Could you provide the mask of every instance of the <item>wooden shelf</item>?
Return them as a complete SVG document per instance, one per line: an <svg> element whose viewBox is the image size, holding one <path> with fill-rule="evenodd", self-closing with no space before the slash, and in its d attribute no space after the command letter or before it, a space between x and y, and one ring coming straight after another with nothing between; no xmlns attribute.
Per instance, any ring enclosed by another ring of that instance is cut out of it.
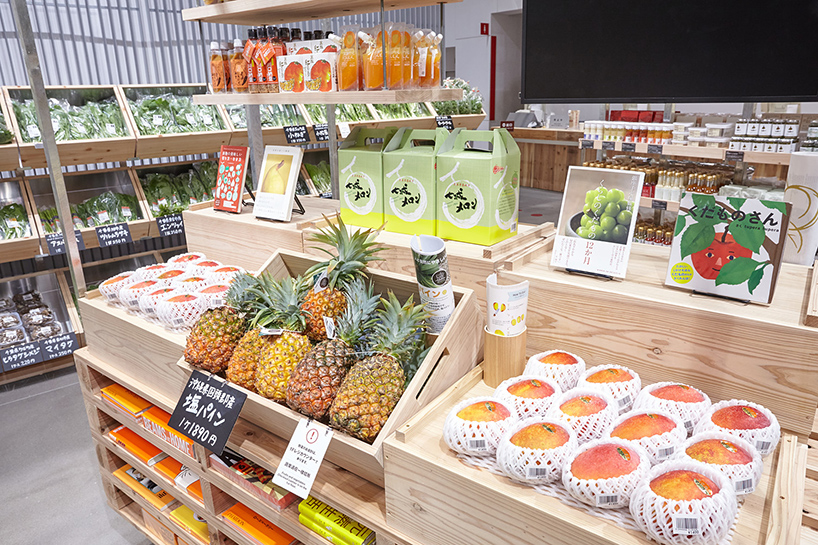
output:
<svg viewBox="0 0 818 545"><path fill-rule="evenodd" d="M379 0L234 0L230 2L201 6L182 10L182 16L185 21L194 21L251 26L263 24L276 24L345 16L379 11L381 4ZM463 0L384 0L384 10L403 9L449 3L461 2Z"/></svg>
<svg viewBox="0 0 818 545"><path fill-rule="evenodd" d="M661 155L677 157L683 157L699 159L708 159L719 162L732 161L727 159L727 152L731 151L724 148L714 148L667 144L661 145L656 144L661 147ZM790 159L790 153L754 152L746 151L737 153L743 153L744 162L758 164L783 165L789 165ZM613 148L607 151L623 152L622 148L623 142L613 142L593 141L593 148L583 148L583 143L587 143L587 140L579 139L579 145L581 149L603 150L603 143L607 146L613 144ZM653 154L647 150L653 144L635 143L635 152L627 151L623 153L633 153L645 155Z"/></svg>
<svg viewBox="0 0 818 545"><path fill-rule="evenodd" d="M228 104L249 105L274 104L372 104L428 102L457 100L461 100L463 96L463 89L438 89L387 90L375 91L343 91L320 93L281 93L233 94L229 93L217 94L201 94L193 96L194 103L208 105L224 105ZM218 6L238 3L238 0L224 4L217 4Z"/></svg>
<svg viewBox="0 0 818 545"><path fill-rule="evenodd" d="M678 212L681 204L677 201L671 201L646 197L640 197L640 207L662 210L665 210L673 212ZM662 203L664 203L664 208L662 207Z"/></svg>

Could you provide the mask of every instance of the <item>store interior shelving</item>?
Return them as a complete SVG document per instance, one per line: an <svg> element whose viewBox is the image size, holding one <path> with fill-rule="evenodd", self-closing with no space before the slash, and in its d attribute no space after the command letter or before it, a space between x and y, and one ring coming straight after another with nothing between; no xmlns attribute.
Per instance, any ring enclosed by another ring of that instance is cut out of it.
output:
<svg viewBox="0 0 818 545"><path fill-rule="evenodd" d="M193 99L196 104L220 105L231 104L257 105L266 104L369 104L423 102L459 100L463 97L463 89L430 89L414 89L366 91L349 91L298 93L251 93L239 94L233 93L203 94L195 95Z"/></svg>
<svg viewBox="0 0 818 545"><path fill-rule="evenodd" d="M704 159L721 162L733 160L727 154L733 151L723 148L717 148L667 144L656 144L634 143L635 150L623 153L634 153L642 155L660 155L698 159ZM741 152L744 162L751 163L775 165L789 165L790 159L790 153L757 152L746 151ZM580 148L589 149L622 152L623 142L619 141L609 141L605 142L597 140L592 141L580 139L579 144ZM591 144L591 148L585 147Z"/></svg>

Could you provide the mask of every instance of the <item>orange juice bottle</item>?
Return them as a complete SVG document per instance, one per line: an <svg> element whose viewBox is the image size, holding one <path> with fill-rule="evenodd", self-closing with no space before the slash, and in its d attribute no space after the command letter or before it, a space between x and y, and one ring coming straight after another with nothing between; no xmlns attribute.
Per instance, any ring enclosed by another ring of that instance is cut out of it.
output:
<svg viewBox="0 0 818 545"><path fill-rule="evenodd" d="M383 89L384 81L384 67L382 33L378 33L377 38L373 40L370 35L368 40L364 39L367 44L367 49L366 54L363 59L364 67L364 84L365 90L379 90Z"/></svg>
<svg viewBox="0 0 818 545"><path fill-rule="evenodd" d="M413 48L411 42L411 36L409 30L409 25L406 25L402 34L403 58L402 62L403 78L403 88L412 88L412 56Z"/></svg>
<svg viewBox="0 0 818 545"><path fill-rule="evenodd" d="M359 74L360 70L359 65L358 41L355 29L349 28L343 34L343 41L338 56L338 68L339 90L344 91L356 91L360 89Z"/></svg>
<svg viewBox="0 0 818 545"><path fill-rule="evenodd" d="M210 47L211 51L210 59L211 81L212 89L213 93L221 93L225 92L226 88L225 69L224 60L219 42L212 42Z"/></svg>
<svg viewBox="0 0 818 545"><path fill-rule="evenodd" d="M387 36L389 36L387 53L389 59L387 76L390 89L403 89L403 49L402 24L398 23L389 23L387 26Z"/></svg>
<svg viewBox="0 0 818 545"><path fill-rule="evenodd" d="M432 47L435 34L432 32L428 33L424 33L423 37L418 42L419 58L417 62L420 76L420 86L426 88L432 86L433 68L434 68Z"/></svg>
<svg viewBox="0 0 818 545"><path fill-rule="evenodd" d="M247 63L243 55L244 50L244 46L241 39L235 39L233 48L230 55L229 62L233 91L236 93L246 93L248 90L248 68Z"/></svg>
<svg viewBox="0 0 818 545"><path fill-rule="evenodd" d="M420 49L419 44L424 35L422 31L418 31L411 35L412 61L412 65L411 88L420 88L421 84L420 71Z"/></svg>
<svg viewBox="0 0 818 545"><path fill-rule="evenodd" d="M442 55L440 44L443 39L443 34L438 34L435 38L432 48L433 54L433 64L432 87L438 87L442 85L441 63Z"/></svg>

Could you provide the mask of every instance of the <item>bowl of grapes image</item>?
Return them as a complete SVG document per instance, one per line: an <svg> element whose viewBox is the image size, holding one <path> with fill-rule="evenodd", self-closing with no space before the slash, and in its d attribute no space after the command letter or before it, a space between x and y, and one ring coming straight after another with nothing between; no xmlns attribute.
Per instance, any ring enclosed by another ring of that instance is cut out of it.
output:
<svg viewBox="0 0 818 545"><path fill-rule="evenodd" d="M616 188L609 189L604 186L603 180L599 186L586 192L584 205L582 210L571 217L565 233L571 237L622 244L627 244L629 231L633 213L634 202L626 200L624 192Z"/></svg>

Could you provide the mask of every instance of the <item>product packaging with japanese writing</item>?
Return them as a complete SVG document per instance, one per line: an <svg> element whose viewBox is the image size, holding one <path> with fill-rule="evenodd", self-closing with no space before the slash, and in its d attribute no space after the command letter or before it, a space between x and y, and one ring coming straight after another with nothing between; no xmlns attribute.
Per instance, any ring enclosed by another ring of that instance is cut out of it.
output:
<svg viewBox="0 0 818 545"><path fill-rule="evenodd" d="M319 53L306 56L304 69L305 87L305 92L322 92L337 91L337 53Z"/></svg>
<svg viewBox="0 0 818 545"><path fill-rule="evenodd" d="M383 151L397 131L397 128L371 129L358 126L354 128L347 138L342 143L338 152L339 180L341 195L341 216L347 224L365 227L379 228L383 224L385 199L383 193Z"/></svg>
<svg viewBox="0 0 818 545"><path fill-rule="evenodd" d="M455 303L444 240L434 236L420 235L412 237L410 244L412 251L421 302L431 315L426 321L427 333L436 335L441 333L454 310Z"/></svg>
<svg viewBox="0 0 818 545"><path fill-rule="evenodd" d="M437 209L436 156L449 134L445 129L426 130L401 128L392 139L383 154L383 168L384 172L383 189L386 201L384 208L385 230L393 232L422 235L436 235L435 213Z"/></svg>
<svg viewBox="0 0 818 545"><path fill-rule="evenodd" d="M437 235L446 239L485 245L491 245L517 234L519 192L520 150L508 130L481 131L456 129L450 135L439 151L437 158L437 208L436 213Z"/></svg>

